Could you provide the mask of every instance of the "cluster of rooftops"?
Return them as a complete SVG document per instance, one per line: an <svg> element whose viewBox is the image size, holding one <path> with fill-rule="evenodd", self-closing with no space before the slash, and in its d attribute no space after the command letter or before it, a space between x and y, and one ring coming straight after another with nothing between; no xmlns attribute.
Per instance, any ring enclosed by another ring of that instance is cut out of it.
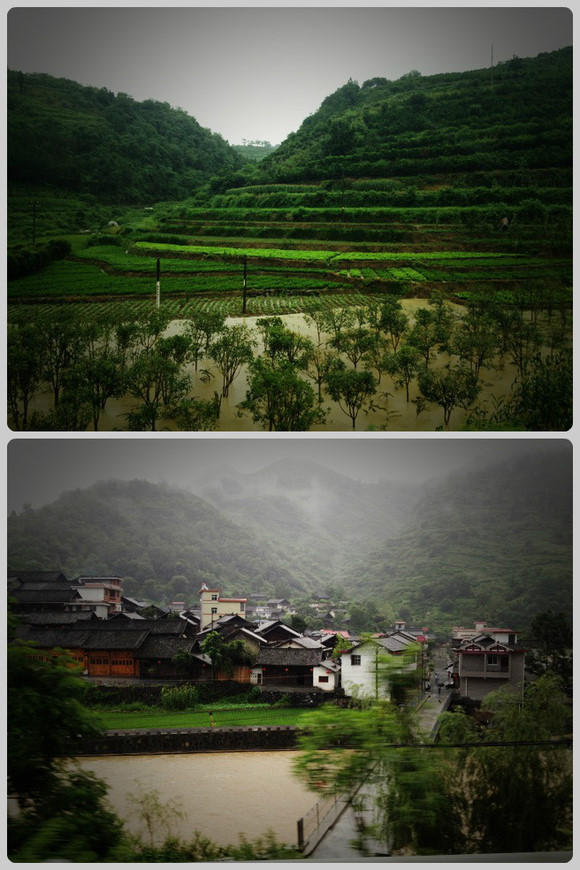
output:
<svg viewBox="0 0 580 870"><path fill-rule="evenodd" d="M88 677L110 679L183 679L184 673L174 658L180 654L187 654L189 680L227 679L232 677L213 668L211 658L203 651L203 642L210 632L217 632L226 641L241 640L252 654L252 664L236 667L233 680L265 686L301 687L332 691L348 680L363 679L364 653L369 644L397 656L411 646L422 651L416 662L424 662L431 639L425 629L412 629L400 620L388 631L362 637L328 628L300 633L278 618L249 619L244 606L248 599L221 598L218 591L203 585L200 591L200 608L173 612L123 596L119 578L80 578L71 582L61 572L25 571L9 575L8 582L13 612L18 618L17 635L20 639L33 642L42 658L54 656L56 650L66 650ZM482 622L470 629L454 628L453 649L456 663L450 662L449 677L456 676L459 684L459 665L463 655L485 655L485 666L470 666L471 681L480 676L506 676L511 672L505 657L522 651L517 642L517 633L509 629L492 629ZM337 636L348 641L348 650L335 655ZM106 601L106 609L98 607Z"/></svg>

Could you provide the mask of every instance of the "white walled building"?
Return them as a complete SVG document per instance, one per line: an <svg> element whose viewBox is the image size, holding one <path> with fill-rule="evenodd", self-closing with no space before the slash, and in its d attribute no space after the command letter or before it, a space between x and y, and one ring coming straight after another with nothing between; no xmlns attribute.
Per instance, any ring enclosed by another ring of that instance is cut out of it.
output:
<svg viewBox="0 0 580 870"><path fill-rule="evenodd" d="M338 664L329 659L313 668L313 687L317 688L323 691L331 692L338 688L340 681L340 676L341 670Z"/></svg>
<svg viewBox="0 0 580 870"><path fill-rule="evenodd" d="M384 681L379 657L387 653L398 656L414 641L398 636L375 638L362 642L341 654L341 684L346 696L382 698L389 698L389 693ZM418 662L414 662L410 667L416 670Z"/></svg>
<svg viewBox="0 0 580 870"><path fill-rule="evenodd" d="M121 612L122 608L121 600L122 594L121 578L114 576L109 577L79 577L73 587L80 596L81 602L76 608L82 610L93 609L101 619Z"/></svg>

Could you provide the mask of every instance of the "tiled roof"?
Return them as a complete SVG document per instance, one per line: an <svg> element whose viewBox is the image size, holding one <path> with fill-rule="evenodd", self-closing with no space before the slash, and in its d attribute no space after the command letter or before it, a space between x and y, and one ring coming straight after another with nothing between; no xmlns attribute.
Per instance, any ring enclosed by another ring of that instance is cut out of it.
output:
<svg viewBox="0 0 580 870"><path fill-rule="evenodd" d="M65 582L70 584L70 582L62 572L58 571L16 571L11 573L11 578L18 578L25 582L38 583L36 582L44 583Z"/></svg>
<svg viewBox="0 0 580 870"><path fill-rule="evenodd" d="M312 638L308 637L294 637L287 640L280 641L280 642L274 646L281 646L289 643L296 644L303 648L316 649L323 649L322 644L318 641Z"/></svg>
<svg viewBox="0 0 580 870"><path fill-rule="evenodd" d="M32 626L21 626L18 631L18 636L33 642L43 649L50 649L54 648L94 650L103 649L137 649L147 636L147 632L123 631L111 631L107 630L93 631L85 627L60 630L45 628L36 628Z"/></svg>
<svg viewBox="0 0 580 870"><path fill-rule="evenodd" d="M36 590L29 590L21 588L12 590L11 595L21 604L67 603L76 600L80 598L79 594L69 587L68 589L52 588L47 588Z"/></svg>
<svg viewBox="0 0 580 870"><path fill-rule="evenodd" d="M193 644L191 638L187 638L164 636L157 636L149 634L139 648L138 652L140 658L172 658L178 651L191 652Z"/></svg>
<svg viewBox="0 0 580 870"><path fill-rule="evenodd" d="M177 619L133 619L135 618L123 619L113 618L106 621L107 628L112 631L147 631L157 635L182 636L189 627L183 620ZM96 631L101 630L102 625L95 623L90 629Z"/></svg>
<svg viewBox="0 0 580 870"><path fill-rule="evenodd" d="M313 666L321 663L322 653L322 649L300 649L273 647L267 647L259 651L256 666Z"/></svg>
<svg viewBox="0 0 580 870"><path fill-rule="evenodd" d="M83 622L99 618L95 616L94 611L86 611L72 612L59 610L57 611L31 612L19 615L19 618L23 621L32 625L42 625L47 626L57 624L73 624L77 622Z"/></svg>
<svg viewBox="0 0 580 870"><path fill-rule="evenodd" d="M374 638L370 641L362 640L353 647L344 653L349 655L358 648L368 643L373 643L384 648L386 650L392 653L397 653L402 651L407 648L409 644L400 639L393 637L380 637L378 638Z"/></svg>

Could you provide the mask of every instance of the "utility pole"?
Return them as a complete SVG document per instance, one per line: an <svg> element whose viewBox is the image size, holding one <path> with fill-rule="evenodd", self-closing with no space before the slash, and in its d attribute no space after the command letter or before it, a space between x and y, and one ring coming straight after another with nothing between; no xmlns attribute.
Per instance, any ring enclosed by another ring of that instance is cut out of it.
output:
<svg viewBox="0 0 580 870"><path fill-rule="evenodd" d="M35 245L36 239L36 210L38 205L39 204L35 201L31 203L32 207L32 244Z"/></svg>
<svg viewBox="0 0 580 870"><path fill-rule="evenodd" d="M243 284L243 314L246 315L246 291L247 269L247 255L244 255L244 261Z"/></svg>
<svg viewBox="0 0 580 870"><path fill-rule="evenodd" d="M160 258L157 258L156 265L156 304L158 309L160 306Z"/></svg>
<svg viewBox="0 0 580 870"><path fill-rule="evenodd" d="M491 46L491 87L492 93L494 88L493 79L493 43Z"/></svg>

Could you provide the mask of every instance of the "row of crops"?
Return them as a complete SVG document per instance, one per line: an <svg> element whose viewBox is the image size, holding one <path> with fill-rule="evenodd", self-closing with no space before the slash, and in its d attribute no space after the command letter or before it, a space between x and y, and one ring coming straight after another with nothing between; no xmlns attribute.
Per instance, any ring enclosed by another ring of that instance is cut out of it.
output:
<svg viewBox="0 0 580 870"><path fill-rule="evenodd" d="M91 297L153 297L156 292L156 266L159 258L163 298L241 294L245 273L247 294L251 296L268 294L305 298L313 294L351 293L355 291L390 292L409 295L424 286L448 286L454 294L468 292L476 283L492 292L524 287L543 287L547 294L571 292L571 262L566 259L529 258L501 252L447 251L406 253L402 252L351 252L241 248L193 245L173 245L150 242L139 242L127 250L114 244L76 249L74 258L52 263L40 272L9 282L8 297L11 301L59 299L71 301Z"/></svg>
<svg viewBox="0 0 580 870"><path fill-rule="evenodd" d="M299 296L293 297L263 297L250 300L246 313L252 316L292 314L364 305L365 295L357 292L333 293L318 297ZM198 313L217 313L225 317L235 317L242 316L243 300L241 296L227 298L163 299L163 309L177 319L195 318ZM129 318L135 318L151 312L155 308L156 302L152 297L148 299L134 299L127 301L120 301L116 299L100 302L89 301L75 305L75 313L82 319L89 321L112 314ZM67 303L56 301L41 304L23 304L8 306L8 322L17 321L21 322L38 315L41 307L43 316L50 318L65 313L70 307Z"/></svg>

